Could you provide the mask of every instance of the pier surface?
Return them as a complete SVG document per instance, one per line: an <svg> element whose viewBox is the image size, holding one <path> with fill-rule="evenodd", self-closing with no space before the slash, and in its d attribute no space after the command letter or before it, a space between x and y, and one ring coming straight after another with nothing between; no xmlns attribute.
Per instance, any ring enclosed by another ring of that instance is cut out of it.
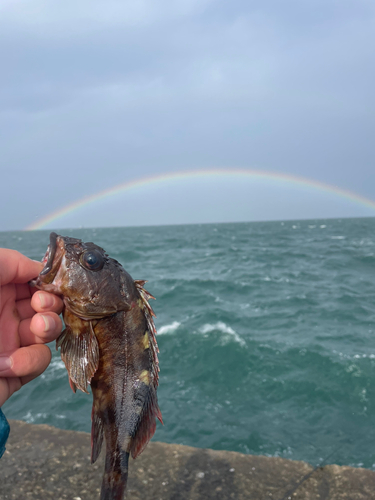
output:
<svg viewBox="0 0 375 500"><path fill-rule="evenodd" d="M375 472L365 469L331 465L316 469L307 463L280 458L246 455L234 452L199 449L180 445L151 442L141 456L134 461L130 460L127 500L231 500L368 500L375 499ZM94 465L90 465L90 435L86 433L62 430L46 425L33 425L18 421L10 421L11 432L6 451L0 462L0 500L98 500L104 465L104 451Z"/></svg>

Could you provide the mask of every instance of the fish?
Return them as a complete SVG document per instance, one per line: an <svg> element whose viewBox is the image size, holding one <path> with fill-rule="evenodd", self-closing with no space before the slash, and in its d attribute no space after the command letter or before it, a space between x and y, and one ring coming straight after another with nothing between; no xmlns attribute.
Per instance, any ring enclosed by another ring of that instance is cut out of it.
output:
<svg viewBox="0 0 375 500"><path fill-rule="evenodd" d="M133 280L118 261L109 257L103 249L95 244L52 232L47 250L42 262L44 266L38 277L29 283L36 288L61 296L64 304L62 316L66 327L56 341L56 349L60 349L60 354L68 372L70 386L75 393L77 389L87 393L90 385L93 396L91 438L91 463L95 463L101 451L103 439L106 445L105 468L102 483L100 500L124 500L128 475L128 464L130 455L135 459L144 449L156 430L156 419L163 423L157 399L157 391L159 375L158 348L156 337L156 330L153 319L155 315L149 301L153 296L144 289L145 280Z"/></svg>

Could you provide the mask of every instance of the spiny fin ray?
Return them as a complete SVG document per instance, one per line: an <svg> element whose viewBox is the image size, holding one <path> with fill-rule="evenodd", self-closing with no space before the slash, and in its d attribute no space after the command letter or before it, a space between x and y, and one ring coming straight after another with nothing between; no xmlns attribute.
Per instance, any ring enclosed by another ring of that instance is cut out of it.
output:
<svg viewBox="0 0 375 500"><path fill-rule="evenodd" d="M142 414L136 431L132 439L130 450L132 457L135 458L142 452L154 434L156 429L156 417L163 424L162 416L158 405L156 391L158 385L159 371L159 366L157 354L159 351L156 339L156 329L153 318L155 314L148 301L150 298L155 299L143 286L147 282L143 280L136 280L135 284L142 300L142 307L147 323L150 348L150 352L153 360L151 372L150 391L146 402L143 408Z"/></svg>
<svg viewBox="0 0 375 500"><path fill-rule="evenodd" d="M150 347L152 355L153 361L153 366L151 374L152 376L152 384L156 389L158 385L159 371L159 365L158 358L157 354L159 351L156 339L156 329L153 318L155 314L150 305L147 298L154 298L151 294L144 289L143 286L146 282L145 280L135 280L134 282L137 289L140 295L142 301L143 309L148 326L148 330L150 334Z"/></svg>

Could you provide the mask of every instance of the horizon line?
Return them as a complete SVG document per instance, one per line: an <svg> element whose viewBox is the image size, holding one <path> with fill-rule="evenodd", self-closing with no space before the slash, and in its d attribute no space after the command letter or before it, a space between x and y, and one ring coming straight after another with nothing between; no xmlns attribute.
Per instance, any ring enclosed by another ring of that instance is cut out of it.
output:
<svg viewBox="0 0 375 500"><path fill-rule="evenodd" d="M24 230L31 230L42 229L44 225L48 224L53 221L85 206L107 197L113 196L122 192L143 186L188 178L211 176L251 177L300 185L321 191L328 192L366 206L375 210L375 201L353 192L315 180L303 177L296 176L289 174L251 169L233 169L217 168L215 169L206 169L164 173L151 176L143 177L124 182L90 195L85 196L58 209L46 215L37 221L26 226Z"/></svg>
<svg viewBox="0 0 375 500"><path fill-rule="evenodd" d="M313 218L303 218L299 219L291 218L274 219L260 220L254 220L240 221L236 220L232 221L208 222L176 223L152 224L127 225L123 226L113 225L115 226L92 226L66 227L60 228L57 230L75 230L73 231L80 230L93 229L97 230L106 229L122 229L156 227L187 226L213 225L220 224L218 225L231 224L251 224L266 223L297 222L318 222L325 221L365 219L375 219L375 215L373 216L349 216L335 217ZM27 232L31 230L25 228L24 229L8 230L0 230L0 232ZM31 231L51 231L47 228L40 228L38 229L34 229Z"/></svg>

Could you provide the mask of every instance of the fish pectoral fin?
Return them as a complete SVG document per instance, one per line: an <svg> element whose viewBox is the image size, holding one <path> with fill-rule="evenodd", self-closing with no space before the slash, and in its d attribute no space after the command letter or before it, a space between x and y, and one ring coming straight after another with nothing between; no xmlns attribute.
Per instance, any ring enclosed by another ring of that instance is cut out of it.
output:
<svg viewBox="0 0 375 500"><path fill-rule="evenodd" d="M74 386L86 393L88 393L87 387L90 382L98 367L99 359L99 347L91 322L85 322L85 328L77 332L73 331L68 325L56 341L56 348L60 347L61 353L61 357L69 374L70 384L74 392Z"/></svg>
<svg viewBox="0 0 375 500"><path fill-rule="evenodd" d="M156 429L156 419L157 417L162 424L162 417L157 400L156 391L154 387L152 387L149 394L138 428L132 440L130 449L133 460L143 451L154 434Z"/></svg>
<svg viewBox="0 0 375 500"><path fill-rule="evenodd" d="M71 388L74 393L76 393L76 390L77 388L74 382L69 378L69 383Z"/></svg>
<svg viewBox="0 0 375 500"><path fill-rule="evenodd" d="M95 463L100 453L102 447L103 439L103 423L101 418L95 412L93 407L92 416L91 441L91 464Z"/></svg>

